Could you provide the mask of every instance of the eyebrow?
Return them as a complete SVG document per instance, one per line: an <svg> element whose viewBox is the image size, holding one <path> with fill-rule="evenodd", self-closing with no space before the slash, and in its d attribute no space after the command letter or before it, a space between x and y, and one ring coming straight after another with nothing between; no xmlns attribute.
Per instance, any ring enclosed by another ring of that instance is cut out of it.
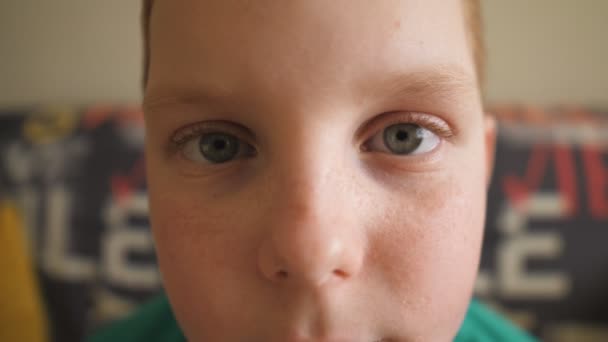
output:
<svg viewBox="0 0 608 342"><path fill-rule="evenodd" d="M180 105L203 105L209 107L219 106L226 103L231 94L231 92L219 88L206 85L198 87L196 86L163 86L145 92L143 103L144 112L160 109L167 106Z"/></svg>
<svg viewBox="0 0 608 342"><path fill-rule="evenodd" d="M474 95L478 94L478 84L475 75L457 66L442 65L423 69L412 72L391 72L380 84L372 94L372 96L404 97L416 99L427 99L425 98L452 100L463 95Z"/></svg>

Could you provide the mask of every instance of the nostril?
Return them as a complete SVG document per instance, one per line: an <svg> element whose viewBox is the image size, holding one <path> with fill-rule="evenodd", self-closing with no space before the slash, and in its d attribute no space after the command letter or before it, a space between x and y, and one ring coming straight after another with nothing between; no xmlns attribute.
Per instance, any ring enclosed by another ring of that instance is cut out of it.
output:
<svg viewBox="0 0 608 342"><path fill-rule="evenodd" d="M284 279L288 277L288 273L286 271L282 270L281 270L276 273L277 277L277 278L282 279Z"/></svg>
<svg viewBox="0 0 608 342"><path fill-rule="evenodd" d="M341 278L347 278L348 276L348 275L345 271L338 269L337 269L333 271L334 275L335 275Z"/></svg>

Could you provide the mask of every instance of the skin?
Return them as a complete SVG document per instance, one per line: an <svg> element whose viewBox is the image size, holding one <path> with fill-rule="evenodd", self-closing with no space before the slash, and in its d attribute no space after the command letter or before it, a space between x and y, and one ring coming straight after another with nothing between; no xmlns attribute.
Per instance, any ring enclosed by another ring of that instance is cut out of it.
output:
<svg viewBox="0 0 608 342"><path fill-rule="evenodd" d="M457 0L304 0L278 1L208 0L158 0L151 17L150 66L144 104L147 132L147 163L152 226L167 294L186 337L191 341L449 341L455 336L467 309L478 265L494 140L493 121L483 114L470 45L467 41L461 1ZM414 123L427 130L439 142L423 153L398 156L386 148L381 138L385 128L396 123ZM202 158L197 143L209 131L230 133L252 149L225 163L213 164Z"/></svg>

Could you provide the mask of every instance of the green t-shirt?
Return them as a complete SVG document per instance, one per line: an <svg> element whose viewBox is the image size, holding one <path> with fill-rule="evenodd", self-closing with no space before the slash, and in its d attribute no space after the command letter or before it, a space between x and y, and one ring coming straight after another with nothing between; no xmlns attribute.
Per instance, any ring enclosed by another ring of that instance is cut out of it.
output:
<svg viewBox="0 0 608 342"><path fill-rule="evenodd" d="M186 341L173 315L169 304L165 296L161 296L145 305L135 313L126 319L106 327L88 339L88 342L104 342L108 341L115 342L137 341L146 342L182 342ZM535 339L515 327L510 323L477 301L473 300L470 306L462 326L454 342L535 342Z"/></svg>

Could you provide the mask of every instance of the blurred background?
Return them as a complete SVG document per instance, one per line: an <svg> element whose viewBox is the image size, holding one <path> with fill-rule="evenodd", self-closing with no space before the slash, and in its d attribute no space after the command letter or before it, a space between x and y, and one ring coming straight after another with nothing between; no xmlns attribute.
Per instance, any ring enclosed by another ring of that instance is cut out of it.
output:
<svg viewBox="0 0 608 342"><path fill-rule="evenodd" d="M57 0L50 2L31 0L2 0L0 7L0 79L9 81L0 83L0 105L29 105L33 102L79 104L103 101L132 103L139 100L141 94L139 86L141 53L139 22L139 1L89 1ZM608 2L601 0L508 0L483 0L489 58L487 91L487 98L491 103L522 102L534 104L579 103L591 105L608 105L608 42L605 35L608 30Z"/></svg>
<svg viewBox="0 0 608 342"><path fill-rule="evenodd" d="M141 67L140 1L2 0L0 4L0 255L1 277L0 296L0 341L78 341L98 327L122 316L161 290L148 224L142 153L143 132L139 107ZM486 101L499 120L497 163L491 188L483 256L475 294L545 341L608 341L608 236L608 0L483 0L488 58Z"/></svg>

